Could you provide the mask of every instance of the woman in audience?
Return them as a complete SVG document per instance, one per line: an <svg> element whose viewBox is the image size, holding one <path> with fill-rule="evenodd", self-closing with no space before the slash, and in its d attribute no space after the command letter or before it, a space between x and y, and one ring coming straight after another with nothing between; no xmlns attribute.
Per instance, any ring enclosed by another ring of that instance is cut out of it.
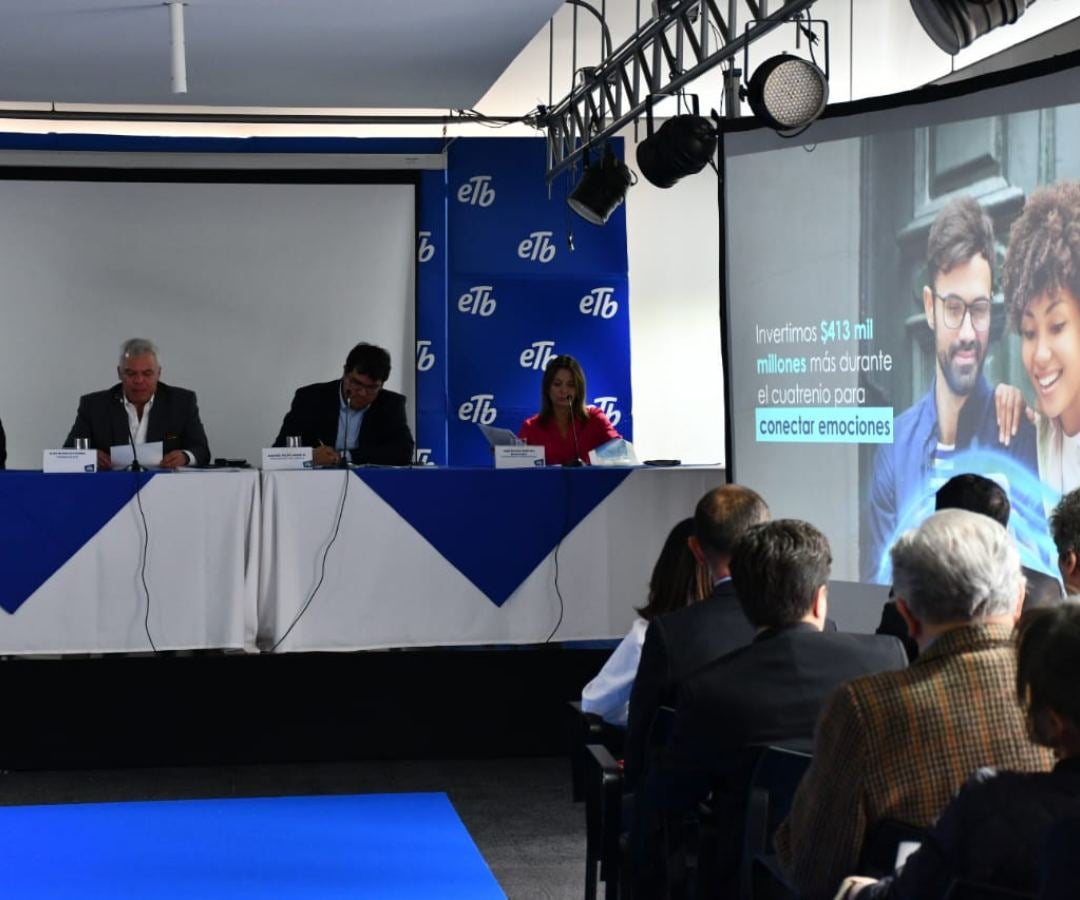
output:
<svg viewBox="0 0 1080 900"><path fill-rule="evenodd" d="M547 465L579 465L588 461L588 453L610 440L621 437L602 410L585 406L586 386L585 376L578 361L567 354L552 357L545 368L542 383L540 412L524 421L518 434L527 444L544 446Z"/></svg>
<svg viewBox="0 0 1080 900"><path fill-rule="evenodd" d="M597 676L585 686L582 695L582 710L600 716L610 724L626 728L629 700L648 623L652 618L680 608L707 596L711 587L707 572L695 559L688 546L688 539L693 533L694 523L691 517L676 524L669 534L651 575L647 604L636 610L638 614L630 630L609 658Z"/></svg>
<svg viewBox="0 0 1080 900"><path fill-rule="evenodd" d="M971 777L899 873L879 882L855 877L845 880L836 900L933 900L945 897L955 878L1033 894L1039 887L1041 851L1056 821L1080 815L1080 652L1080 605L1035 608L1024 616L1018 627L1017 695L1026 712L1031 740L1053 749L1059 761L1051 773L996 772L984 768Z"/></svg>

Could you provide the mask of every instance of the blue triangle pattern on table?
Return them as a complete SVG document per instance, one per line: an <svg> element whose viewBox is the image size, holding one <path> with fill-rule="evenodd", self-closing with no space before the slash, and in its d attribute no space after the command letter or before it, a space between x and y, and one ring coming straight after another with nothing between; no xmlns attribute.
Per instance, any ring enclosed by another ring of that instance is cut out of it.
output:
<svg viewBox="0 0 1080 900"><path fill-rule="evenodd" d="M3 573L0 608L12 614L126 505L155 473L47 474L35 472L0 472L0 569Z"/></svg>
<svg viewBox="0 0 1080 900"><path fill-rule="evenodd" d="M502 604L564 538L633 471L625 468L599 469L448 470L435 468L404 470L358 469L356 474L498 607Z"/></svg>

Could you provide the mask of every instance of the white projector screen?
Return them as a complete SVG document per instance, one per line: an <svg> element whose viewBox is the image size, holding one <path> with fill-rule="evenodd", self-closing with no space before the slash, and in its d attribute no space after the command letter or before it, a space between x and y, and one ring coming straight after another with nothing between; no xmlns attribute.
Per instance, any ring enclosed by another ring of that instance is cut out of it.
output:
<svg viewBox="0 0 1080 900"><path fill-rule="evenodd" d="M415 293L414 289L415 189L413 183L210 183L206 180L163 181L57 180L55 173L49 181L0 177L0 310L0 361L5 375L0 388L0 416L8 436L8 468L41 468L42 448L59 447L73 422L79 395L115 384L119 347L126 337L148 337L160 346L164 382L196 390L213 457L242 457L257 465L261 448L272 443L297 386L338 377L348 349L363 339L388 348L394 364L388 387L407 394L413 422Z"/></svg>

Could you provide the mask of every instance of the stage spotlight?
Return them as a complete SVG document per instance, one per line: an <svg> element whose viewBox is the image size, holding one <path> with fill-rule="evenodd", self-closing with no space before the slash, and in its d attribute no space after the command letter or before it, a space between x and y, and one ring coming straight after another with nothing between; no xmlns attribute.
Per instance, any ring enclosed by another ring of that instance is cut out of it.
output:
<svg viewBox="0 0 1080 900"><path fill-rule="evenodd" d="M634 183L634 177L626 165L615 156L610 144L606 144L601 162L591 166L587 160L582 179L567 198L567 203L572 210L587 221L596 225L604 225L615 210L623 201L628 188Z"/></svg>
<svg viewBox="0 0 1080 900"><path fill-rule="evenodd" d="M713 124L701 116L687 114L669 118L655 133L651 133L637 146L636 157L641 174L652 184L661 188L671 188L680 178L700 172L711 160L716 149L717 135Z"/></svg>
<svg viewBox="0 0 1080 900"><path fill-rule="evenodd" d="M781 133L798 131L808 126L824 111L828 98L828 81L824 72L813 62L790 54L780 54L765 61L756 69L746 89L745 97L754 114L772 128Z"/></svg>
<svg viewBox="0 0 1080 900"><path fill-rule="evenodd" d="M945 52L954 55L980 37L998 26L1014 23L1026 11L1026 7L1036 0L910 0L912 8L921 25L931 39Z"/></svg>

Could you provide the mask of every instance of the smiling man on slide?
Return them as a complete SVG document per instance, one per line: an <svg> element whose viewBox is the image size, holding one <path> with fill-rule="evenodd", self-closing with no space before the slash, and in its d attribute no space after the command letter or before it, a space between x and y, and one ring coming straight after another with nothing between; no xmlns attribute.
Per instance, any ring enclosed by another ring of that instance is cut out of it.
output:
<svg viewBox="0 0 1080 900"><path fill-rule="evenodd" d="M895 419L893 443L881 445L875 458L870 508L871 548L866 560L868 580L880 581L888 574L882 570L883 558L903 518L915 524L933 511L934 492L956 473L952 461L957 454L970 449L997 450L1007 454L1033 472L1036 466L1035 430L1023 414L1001 415L1005 427L999 426L998 406L1019 393L1010 388L998 399L982 371L989 344L992 305L994 242L991 220L974 199L962 196L945 205L931 226L928 239L928 271L930 283L923 288L923 303L927 323L934 335L935 377L927 394Z"/></svg>

